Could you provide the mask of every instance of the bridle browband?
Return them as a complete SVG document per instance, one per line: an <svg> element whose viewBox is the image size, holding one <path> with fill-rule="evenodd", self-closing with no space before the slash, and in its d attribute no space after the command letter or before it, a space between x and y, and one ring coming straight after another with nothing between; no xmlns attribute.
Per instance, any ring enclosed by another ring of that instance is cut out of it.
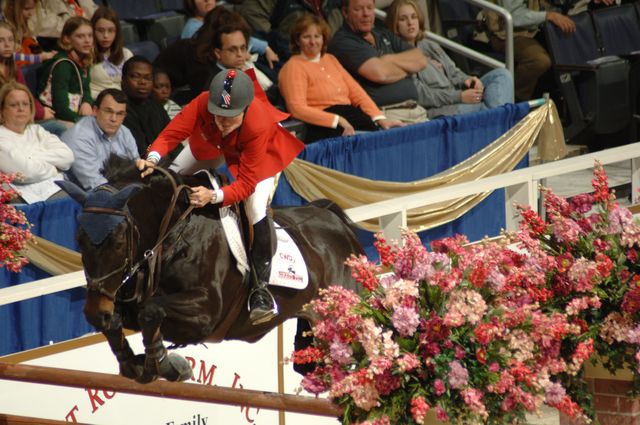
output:
<svg viewBox="0 0 640 425"><path fill-rule="evenodd" d="M87 207L82 209L83 213L105 214L123 216L127 222L130 230L127 235L127 256L122 265L102 276L95 278L86 275L87 285L87 290L91 292L97 292L115 303L117 293L122 286L136 274L145 263L149 262L149 273L148 284L143 294L141 279L137 279L135 291L132 296L121 301L126 302L136 300L140 302L155 293L159 279L159 272L161 265L160 256L164 242L173 228L190 214L194 207L190 205L180 216L170 229L169 225L172 217L180 194L183 190L192 190L189 186L182 184L178 186L172 174L163 168L156 166L152 167L166 176L173 186L173 193L171 201L162 219L157 241L151 249L145 251L142 258L134 264L133 259L133 242L135 234L140 234L135 224L128 208L121 209L102 207ZM120 285L112 291L105 289L104 284L106 280L118 274L122 272L122 279ZM116 191L111 186L101 186L102 190Z"/></svg>

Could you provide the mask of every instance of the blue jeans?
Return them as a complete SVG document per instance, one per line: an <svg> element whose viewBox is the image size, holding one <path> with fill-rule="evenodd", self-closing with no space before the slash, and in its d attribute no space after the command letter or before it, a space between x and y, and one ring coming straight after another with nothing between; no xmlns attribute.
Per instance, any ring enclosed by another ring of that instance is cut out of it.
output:
<svg viewBox="0 0 640 425"><path fill-rule="evenodd" d="M483 99L481 103L475 104L461 104L455 105L459 114L481 111L508 103L512 103L514 99L513 79L509 71L503 68L497 68L487 73L480 78L484 87Z"/></svg>
<svg viewBox="0 0 640 425"><path fill-rule="evenodd" d="M59 137L62 135L67 128L63 123L54 119L49 120L45 120L36 122L46 130L51 133Z"/></svg>

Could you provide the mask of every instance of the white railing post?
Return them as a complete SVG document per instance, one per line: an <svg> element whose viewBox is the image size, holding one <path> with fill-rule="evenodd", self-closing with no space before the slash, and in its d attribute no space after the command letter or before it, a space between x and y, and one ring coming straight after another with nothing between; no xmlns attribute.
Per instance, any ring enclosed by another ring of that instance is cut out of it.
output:
<svg viewBox="0 0 640 425"><path fill-rule="evenodd" d="M508 231L514 231L518 229L518 225L520 221L520 215L514 204L529 205L533 210L537 212L537 200L538 196L537 189L537 180L529 180L529 181L522 183L505 187L505 229Z"/></svg>
<svg viewBox="0 0 640 425"><path fill-rule="evenodd" d="M635 203L639 195L638 191L640 188L640 158L631 158L631 204Z"/></svg>
<svg viewBox="0 0 640 425"><path fill-rule="evenodd" d="M407 226L407 213L405 208L403 210L390 214L379 217L379 223L385 238L388 242L394 240L400 242L401 240L401 229L406 228Z"/></svg>

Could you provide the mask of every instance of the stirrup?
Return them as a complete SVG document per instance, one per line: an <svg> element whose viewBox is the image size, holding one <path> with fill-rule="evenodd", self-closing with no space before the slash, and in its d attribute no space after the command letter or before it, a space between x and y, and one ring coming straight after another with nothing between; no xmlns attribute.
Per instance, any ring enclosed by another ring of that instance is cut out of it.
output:
<svg viewBox="0 0 640 425"><path fill-rule="evenodd" d="M279 312L277 303L271 292L266 287L266 285L262 286L258 286L253 288L249 294L247 301L247 308L249 312L249 317L253 325L261 324L266 322L277 316ZM251 298L254 293L263 289L268 295L270 297L273 308L269 310L263 310L251 309Z"/></svg>

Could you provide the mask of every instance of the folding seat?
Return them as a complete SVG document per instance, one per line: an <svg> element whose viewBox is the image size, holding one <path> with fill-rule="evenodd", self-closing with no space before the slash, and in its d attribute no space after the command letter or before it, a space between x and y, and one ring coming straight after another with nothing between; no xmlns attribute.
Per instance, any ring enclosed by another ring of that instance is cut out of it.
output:
<svg viewBox="0 0 640 425"><path fill-rule="evenodd" d="M596 10L592 12L592 17L597 35L601 43L603 55L613 55L624 56L629 55L635 52L640 56L640 20L633 4L625 4L617 7L609 7Z"/></svg>
<svg viewBox="0 0 640 425"><path fill-rule="evenodd" d="M183 10L183 0L160 0L161 10L166 11L179 11Z"/></svg>
<svg viewBox="0 0 640 425"><path fill-rule="evenodd" d="M588 128L596 135L611 134L625 129L631 121L632 107L629 91L629 74L630 66L627 60L614 56L602 57L591 18L588 11L571 17L577 25L574 33L565 34L555 25L547 23L543 26L553 65L552 67L569 116L570 123L565 128L565 136L569 141Z"/></svg>
<svg viewBox="0 0 640 425"><path fill-rule="evenodd" d="M180 36L185 23L185 16L174 12L165 12L165 15L157 17L151 22L150 22L145 25L146 31L146 39L155 42L157 45L165 47L170 44L170 40L177 40Z"/></svg>
<svg viewBox="0 0 640 425"><path fill-rule="evenodd" d="M38 82L38 71L41 67L41 64L30 64L22 67L21 69L25 78L26 84L35 98L36 95Z"/></svg>
<svg viewBox="0 0 640 425"><path fill-rule="evenodd" d="M140 41L140 37L138 33L137 29L134 24L122 20L120 21L121 31L123 36L123 40L125 45L133 43Z"/></svg>
<svg viewBox="0 0 640 425"><path fill-rule="evenodd" d="M120 19L127 20L154 19L161 11L156 0L108 0L108 5L117 12Z"/></svg>
<svg viewBox="0 0 640 425"><path fill-rule="evenodd" d="M144 57L153 63L160 52L160 50L157 44L153 42L148 40L139 41L125 46L135 55L139 55Z"/></svg>

